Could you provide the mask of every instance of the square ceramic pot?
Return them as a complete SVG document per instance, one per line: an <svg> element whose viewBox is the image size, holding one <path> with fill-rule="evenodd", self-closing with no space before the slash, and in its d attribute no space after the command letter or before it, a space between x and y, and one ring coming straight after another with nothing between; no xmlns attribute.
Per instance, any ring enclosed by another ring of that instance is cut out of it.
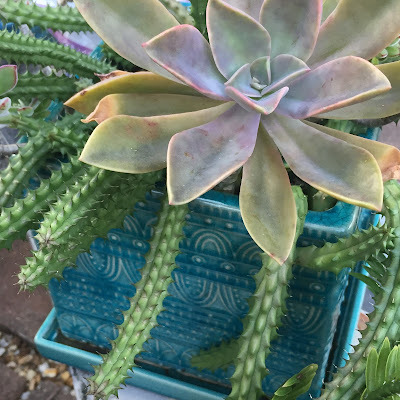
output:
<svg viewBox="0 0 400 400"><path fill-rule="evenodd" d="M164 300L166 310L158 318L159 325L152 330L152 338L145 346L146 351L139 356L144 369L162 379L176 379L176 386L190 384L213 391L217 399L229 392L229 377L234 370L199 371L191 367L190 358L200 350L238 336L242 328L241 320L248 310L247 300L256 287L252 277L262 265L259 256L260 250L248 234L241 219L237 196L212 191L190 203L183 239L180 244L181 253L176 260L179 267L173 273L174 282L169 289L171 295ZM129 306L128 297L132 297L135 291L133 283L140 279L140 269L144 264L143 255L148 251L152 228L160 202L160 191L151 191L144 202L137 203L134 214L126 217L123 230L110 230L107 240L98 239L92 244L90 253L80 255L77 261L78 269L67 268L64 273L65 280L58 282L54 280L50 283L50 291L54 303L56 320L50 323L65 337L106 349L110 347L109 340L116 337L115 324L123 323L121 311ZM362 286L354 280L349 286L348 271L344 270L338 276L325 272L316 273L303 266L294 266L294 279L290 282L290 297L287 301L288 312L279 331L280 336L274 343L266 364L270 372L262 384L266 393L271 394L288 378L310 363L318 363L319 369L309 393L313 396L318 395L323 379L332 366L339 364L354 331L358 316L357 303L363 294ZM298 242L299 247L312 243L317 245L349 235L358 227L365 228L371 221L371 214L361 208L339 202L332 209L322 212L310 211L307 216L304 231ZM84 357L75 351L75 357L64 358L64 351L43 349L43 343L38 345L47 356L86 369L91 368ZM159 385L159 392L181 400L196 399L202 397L180 397L173 393L165 392L165 385ZM151 390L156 390L151 380L144 379L138 386ZM338 322L345 293L347 306ZM337 349L331 347L337 330L341 337L336 337Z"/></svg>

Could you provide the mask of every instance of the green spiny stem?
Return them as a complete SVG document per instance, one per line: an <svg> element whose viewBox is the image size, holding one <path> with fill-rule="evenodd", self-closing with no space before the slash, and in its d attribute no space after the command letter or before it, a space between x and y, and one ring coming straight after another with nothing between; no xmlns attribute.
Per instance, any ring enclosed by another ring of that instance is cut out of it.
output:
<svg viewBox="0 0 400 400"><path fill-rule="evenodd" d="M140 70L140 68L136 66L129 61L124 58L117 53L106 44L105 43L101 45L103 55L104 55L106 61L111 63L126 71L135 72Z"/></svg>
<svg viewBox="0 0 400 400"><path fill-rule="evenodd" d="M9 164L5 170L1 172L0 183L0 207L6 207L11 206L14 200L20 196L24 189L28 184L30 179L35 176L38 169L43 163L50 151L52 147L51 143L47 141L45 137L40 137L35 140L28 142L25 146L21 148L20 152L14 156L10 157Z"/></svg>
<svg viewBox="0 0 400 400"><path fill-rule="evenodd" d="M274 394L273 400L295 400L301 395L308 391L315 376L319 365L311 364L303 369L298 373L292 377L281 386Z"/></svg>
<svg viewBox="0 0 400 400"><path fill-rule="evenodd" d="M207 350L202 350L199 354L192 357L191 364L198 369L209 369L214 371L220 368L227 369L235 360L239 352L240 344L240 339L238 340L232 340L228 342L224 342ZM291 265L288 268L288 262L281 266L273 264L269 269L275 268L274 271L267 270L268 264L273 262L264 254L262 262L266 264L255 277L257 284L264 277L269 276L269 279L278 285L277 281L287 282L290 280L292 272ZM268 334L274 338L276 334L276 330L280 322L280 318L286 312L285 300L287 296L286 286L282 285L277 291L274 298L273 305L276 309L276 324L273 332ZM307 207L306 200L299 187L293 187L296 199L298 210L299 221L298 228L301 233L303 220L307 211ZM256 306L253 305L255 297L259 296L261 301L261 294L256 292L249 302L251 307ZM263 369L266 370L264 361ZM248 315L245 320L251 317Z"/></svg>
<svg viewBox="0 0 400 400"><path fill-rule="evenodd" d="M322 270L331 271L337 274L344 268L348 267L353 268L360 261L368 261L369 258L375 256L381 251L393 248L394 230L386 225L378 227L371 226L366 230L356 232L348 238L340 238L337 243L327 243L322 247L310 246L297 249L296 260L296 264L321 271Z"/></svg>
<svg viewBox="0 0 400 400"><path fill-rule="evenodd" d="M72 77L63 76L59 77L55 75L46 76L41 73L35 75L28 72L21 74L20 73L18 82L15 88L8 95L12 101L21 100L24 102L29 102L32 98L57 100L62 101L66 100L77 92L77 86L80 80Z"/></svg>
<svg viewBox="0 0 400 400"><path fill-rule="evenodd" d="M98 237L105 237L109 229L121 227L124 219L127 214L131 213L136 202L143 199L145 194L160 177L160 173L142 174L138 175L122 174L90 167L85 175L71 187L52 205L50 211L45 216L37 235L39 242L40 249L27 259L27 264L21 267L19 277L21 286L30 290L40 285L47 286L52 278L62 279L62 273L66 266L73 266L78 255L89 250L91 243Z"/></svg>
<svg viewBox="0 0 400 400"><path fill-rule="evenodd" d="M26 24L31 27L38 26L45 29L51 29L55 31L82 32L92 31L92 30L76 8L66 7L40 7L34 4L26 4L26 0L0 0L0 17L3 22L12 22L18 25Z"/></svg>
<svg viewBox="0 0 400 400"><path fill-rule="evenodd" d="M374 400L391 399L393 398L389 396L395 396L400 393L400 380L396 380L391 382L386 382L379 388L372 392L367 394L363 399L364 400ZM394 397L397 398L399 397Z"/></svg>
<svg viewBox="0 0 400 400"><path fill-rule="evenodd" d="M110 72L112 68L107 64L77 51L69 47L58 44L49 40L39 39L18 33L4 30L0 32L0 51L1 57L9 62L31 64L35 64L45 66L53 66L59 70L64 70L82 77L93 78L94 73L106 73Z"/></svg>
<svg viewBox="0 0 400 400"><path fill-rule="evenodd" d="M65 192L67 187L72 184L82 175L88 167L79 161L77 156L71 156L69 163L62 163L61 169L53 172L50 178L42 181L38 189L29 191L26 197L22 199L17 199L11 208L3 208L0 215L0 248L6 248L10 249L14 240L20 239L24 239L28 230L38 228L40 219L45 212L49 211L50 204L56 201L57 197L61 196Z"/></svg>
<svg viewBox="0 0 400 400"><path fill-rule="evenodd" d="M249 311L243 321L243 332L238 340L238 352L234 360L235 371L231 378L232 390L226 400L257 400L263 393L261 385L264 378L268 372L266 368L265 361L270 352L271 341L277 337L277 330L286 309L285 302L288 295L288 283L292 276L292 265L295 255L297 239L302 232L307 209L307 200L299 187L293 187L297 208L298 216L295 240L290 254L286 262L282 266L264 253L261 257L263 264L261 270L255 275L256 289L254 294L249 301Z"/></svg>
<svg viewBox="0 0 400 400"><path fill-rule="evenodd" d="M180 24L185 24L194 25L194 21L192 17L190 15L186 7L182 5L182 4L175 0L160 0L160 1L176 19Z"/></svg>
<svg viewBox="0 0 400 400"><path fill-rule="evenodd" d="M154 229L154 235L150 242L150 249L146 256L146 263L141 271L142 277L140 281L135 284L137 294L131 299L130 308L123 313L124 321L118 328L119 334L117 339L112 342L112 351L103 357L103 363L95 368L95 375L89 379L90 385L90 394L94 394L96 399L107 400L110 395L115 395L127 377L129 370L135 366L134 358L142 351L143 344L151 338L151 331L157 324L157 317L164 310L163 301L168 294L168 286L172 282L171 273L176 268L175 259L179 251L179 242L183 235L183 228L188 210L188 206L169 206L167 197L164 197L159 215L159 219Z"/></svg>
<svg viewBox="0 0 400 400"><path fill-rule="evenodd" d="M397 341L400 333L400 237L398 233L400 222L400 187L397 181L390 181L385 184L384 201L385 213L387 217L386 223L391 227L396 228L397 235L394 241L394 249L388 252L388 258L380 257L386 268L380 268L374 278L378 279L382 287L375 299L375 309L369 316L369 322L366 329L362 333L360 343L350 355L350 359L343 368L339 369L331 382L327 383L320 398L322 400L352 400L359 399L365 387L365 377L364 373L368 355L373 348L380 348L387 336L390 341Z"/></svg>

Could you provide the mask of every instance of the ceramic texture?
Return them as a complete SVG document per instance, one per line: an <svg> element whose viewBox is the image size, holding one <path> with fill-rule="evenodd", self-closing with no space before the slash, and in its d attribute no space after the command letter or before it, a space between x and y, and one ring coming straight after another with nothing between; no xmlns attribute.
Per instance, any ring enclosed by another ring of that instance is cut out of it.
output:
<svg viewBox="0 0 400 400"><path fill-rule="evenodd" d="M253 292L255 285L252 276L260 269L259 249L249 236L242 221L236 196L210 192L189 204L190 211L184 231L185 237L180 243L181 253L177 259L178 269L173 272L174 281L169 290L171 295L163 302L167 310L158 317L159 326L152 330L153 339L145 345L146 352L141 355L145 368L179 379L223 392L227 392L228 378L233 371L199 371L191 367L189 358L199 350L239 335L242 328L241 320L248 310L247 299ZM127 298L134 295L133 283L140 279L139 269L145 264L143 256L149 248L148 242L159 206L160 192L154 191L147 195L147 201L138 203L134 215L126 217L123 230L110 230L107 240L98 239L92 244L90 254L86 253L77 258L78 269L69 268L64 272L65 280L60 282L52 281L50 287L60 329L65 336L109 348L109 339L117 337L114 325L122 322L121 310L129 306ZM271 394L285 380L310 363L317 363L320 367L310 392L314 397L318 394L325 372L348 278L345 271L337 277L330 273L315 273L297 265L294 269L294 278L290 284L290 297L287 302L288 313L266 364L270 371L263 385L266 393ZM331 210L322 213L308 212L304 233L299 241L299 245L334 240L336 236L345 236L354 231L358 223L368 224L369 213L360 221L360 208L338 202Z"/></svg>

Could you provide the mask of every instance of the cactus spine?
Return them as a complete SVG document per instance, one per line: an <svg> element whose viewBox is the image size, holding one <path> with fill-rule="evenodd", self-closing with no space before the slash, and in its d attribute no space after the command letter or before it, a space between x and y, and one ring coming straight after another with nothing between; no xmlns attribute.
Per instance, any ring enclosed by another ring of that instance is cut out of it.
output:
<svg viewBox="0 0 400 400"><path fill-rule="evenodd" d="M383 264L376 272L374 278L380 282L381 288L375 298L375 309L369 316L370 320L366 329L362 333L362 338L359 345L355 348L355 352L350 354L350 359L343 368L340 368L332 381L327 384L319 400L354 400L360 397L365 387L365 377L364 373L368 355L373 348L379 348L387 337L392 341L398 340L400 329L399 321L400 317L400 238L398 234L400 223L400 185L395 181L390 181L385 184L384 202L386 222L390 227L396 228L396 236L393 249L387 253L388 257L379 257ZM375 263L380 262L375 259Z"/></svg>
<svg viewBox="0 0 400 400"><path fill-rule="evenodd" d="M9 62L41 65L44 66L53 66L59 70L64 70L76 74L81 77L93 78L94 72L101 73L109 73L112 69L109 65L77 51L73 49L50 41L29 36L14 32L10 32L4 30L0 32L0 50L2 58Z"/></svg>
<svg viewBox="0 0 400 400"><path fill-rule="evenodd" d="M95 367L95 374L90 379L90 394L94 394L96 398L106 400L112 394L116 395L118 390L127 377L128 371L135 366L134 358L142 351L142 346L151 336L151 329L157 325L157 317L164 309L162 304L164 299L168 294L168 286L172 282L171 273L176 268L175 259L179 251L179 243L182 236L185 219L188 209L187 205L169 207L167 195L165 196L162 203L158 221L154 229L154 235L150 242L150 249L146 256L146 263L141 271L142 279L135 284L136 292L130 303L130 308L124 312L124 322L118 327L119 333L118 338L112 342L112 351L103 357L103 364Z"/></svg>
<svg viewBox="0 0 400 400"><path fill-rule="evenodd" d="M23 0L0 0L0 17L3 22L12 22L18 25L26 24L31 27L39 26L45 29L73 32L83 32L92 31L92 30L76 8L66 7L40 7L34 4L28 4Z"/></svg>

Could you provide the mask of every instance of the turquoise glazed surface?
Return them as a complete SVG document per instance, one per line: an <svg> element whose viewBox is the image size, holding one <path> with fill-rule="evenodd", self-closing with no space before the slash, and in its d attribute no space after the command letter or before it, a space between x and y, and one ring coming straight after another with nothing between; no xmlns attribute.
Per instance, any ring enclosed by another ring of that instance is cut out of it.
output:
<svg viewBox="0 0 400 400"><path fill-rule="evenodd" d="M224 393L229 391L229 377L233 371L198 371L190 366L190 357L202 349L239 335L242 328L241 320L248 310L247 299L253 292L255 286L252 276L260 269L259 249L249 236L242 221L236 196L212 191L190 203L185 234L180 246L182 252L177 259L178 269L173 272L174 282L169 289L171 296L164 301L166 311L157 319L160 325L152 330L153 339L145 345L146 352L141 355L142 366L147 370ZM78 269L67 268L64 273L65 281L50 283L50 289L62 335L109 349L109 339L117 337L114 324L123 323L120 310L129 308L127 297L133 296L135 290L131 283L140 280L139 270L144 264L143 256L149 249L148 243L159 206L160 192L154 191L147 194L147 201L138 203L134 215L126 217L123 230L110 230L107 240L98 239L91 245L91 252L80 255L77 261ZM327 370L327 365L348 280L347 270L336 276L330 273L316 273L298 265L294 269L294 278L290 284L290 297L287 302L288 313L266 364L270 372L263 384L266 393L271 394L288 378L310 363L317 363L320 367L309 393L317 397ZM324 212L308 212L304 232L299 241L300 246L313 243L318 245L352 233L357 226L366 227L372 219L370 213L354 206L338 202L332 209ZM342 350L351 337L359 313L349 313L341 323L341 347L331 363L338 365L343 355ZM150 382L139 385L150 390L154 390ZM353 296L360 296L357 287L352 287ZM188 400L175 394L174 399Z"/></svg>

